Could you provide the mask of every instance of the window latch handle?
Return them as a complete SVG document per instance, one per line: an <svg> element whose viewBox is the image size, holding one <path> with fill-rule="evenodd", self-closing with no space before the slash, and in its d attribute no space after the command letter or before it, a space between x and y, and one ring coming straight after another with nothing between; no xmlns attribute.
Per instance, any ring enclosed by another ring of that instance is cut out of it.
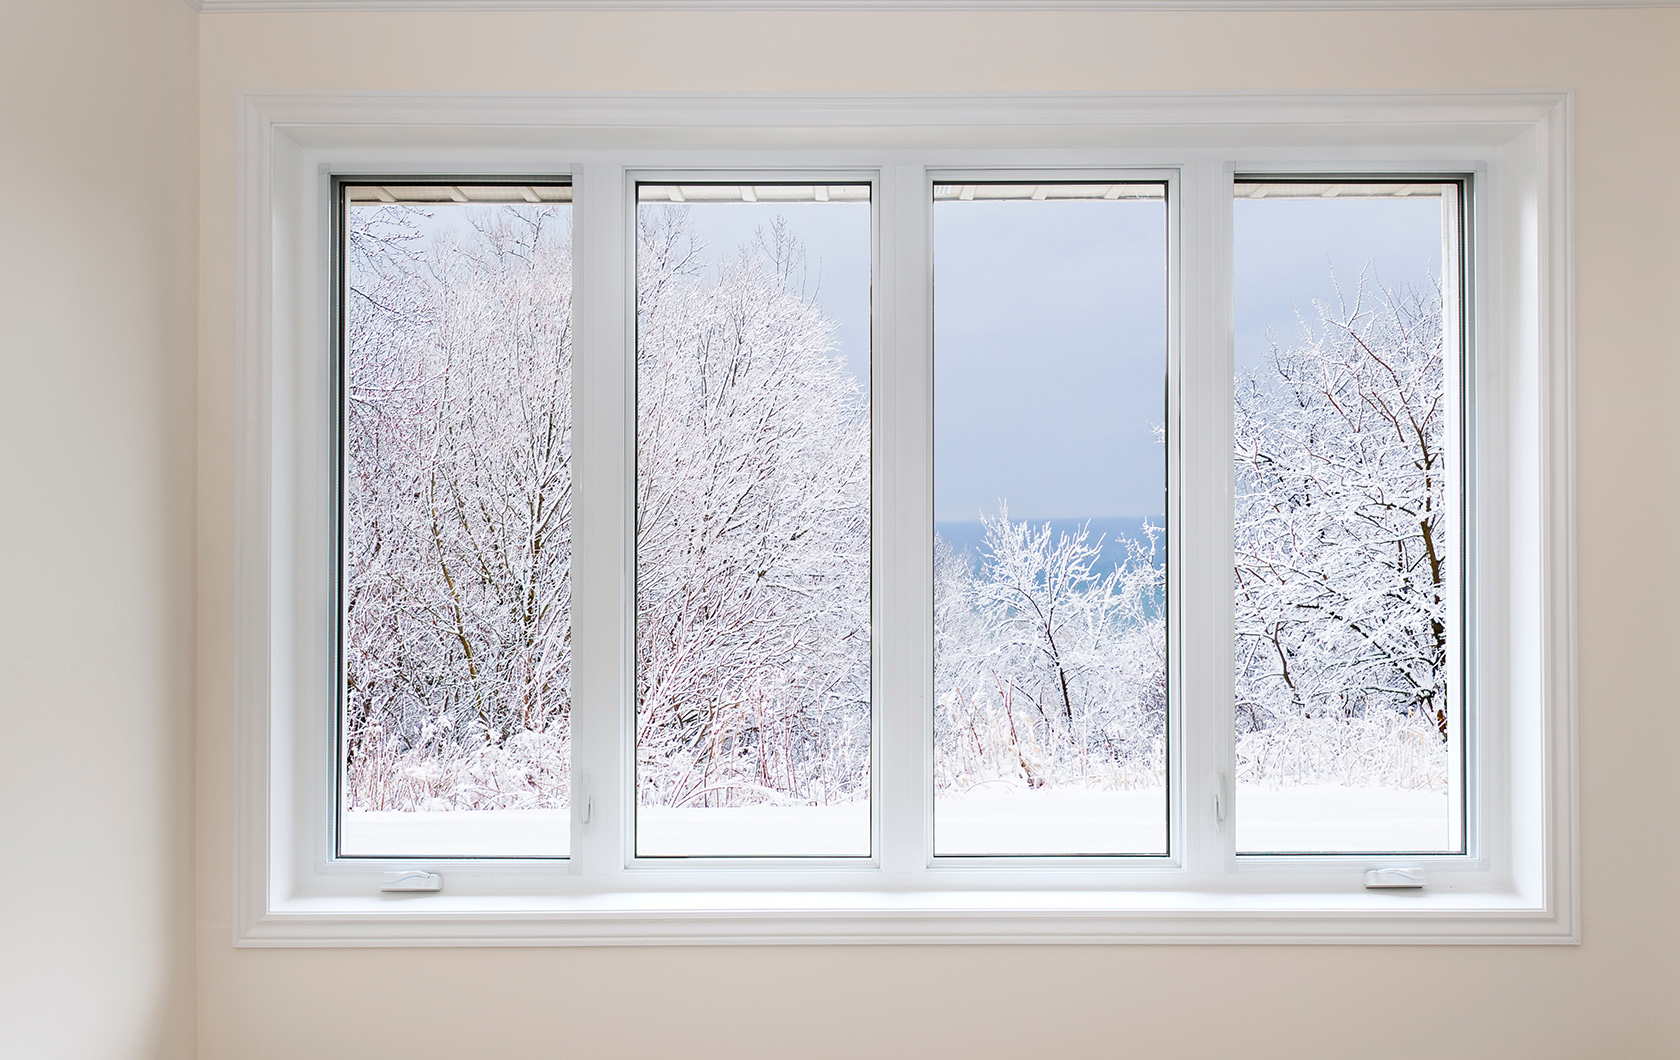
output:
<svg viewBox="0 0 1680 1060"><path fill-rule="evenodd" d="M442 875L416 869L386 871L382 877L380 890L384 892L433 892L442 890Z"/></svg>
<svg viewBox="0 0 1680 1060"><path fill-rule="evenodd" d="M1384 868L1370 870L1365 873L1365 887L1369 889L1422 889L1428 884L1425 871L1418 868Z"/></svg>

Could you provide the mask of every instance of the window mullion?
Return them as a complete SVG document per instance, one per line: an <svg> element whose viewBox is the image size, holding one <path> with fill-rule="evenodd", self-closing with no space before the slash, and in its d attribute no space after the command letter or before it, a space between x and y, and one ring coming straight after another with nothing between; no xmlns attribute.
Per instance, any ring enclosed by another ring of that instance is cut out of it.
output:
<svg viewBox="0 0 1680 1060"><path fill-rule="evenodd" d="M1194 874L1220 874L1233 868L1234 804L1232 693L1231 499L1232 259L1231 169L1217 162L1188 165L1182 170L1176 320L1179 330L1177 395L1177 511L1178 695L1182 772L1180 784L1184 865ZM1216 818L1216 800L1223 809L1223 824Z"/></svg>
<svg viewBox="0 0 1680 1060"><path fill-rule="evenodd" d="M633 449L630 378L634 367L629 252L633 241L622 166L588 163L574 175L573 560L571 568L573 610L572 695L572 872L585 875L615 875L622 870L632 794L626 751L633 687L630 667L632 627L631 563ZM585 798L592 804L585 821Z"/></svg>
<svg viewBox="0 0 1680 1060"><path fill-rule="evenodd" d="M878 772L876 783L876 849L885 873L914 875L926 869L931 845L932 767L932 378L932 305L931 218L926 171L921 165L896 165L883 169L877 214L876 351L872 404L875 425L874 482L876 519L874 592L876 621Z"/></svg>

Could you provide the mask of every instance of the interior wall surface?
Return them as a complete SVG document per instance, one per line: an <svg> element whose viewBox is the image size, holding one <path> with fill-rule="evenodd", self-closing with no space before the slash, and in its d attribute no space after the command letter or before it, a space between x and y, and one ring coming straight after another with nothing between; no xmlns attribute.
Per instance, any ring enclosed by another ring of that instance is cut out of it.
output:
<svg viewBox="0 0 1680 1060"><path fill-rule="evenodd" d="M1661 882L1680 875L1670 795L1680 713L1670 654L1680 642L1680 464L1680 342L1673 322L1680 247L1680 10L1412 12L577 12L208 14L200 19L201 129L197 805L199 1038L205 1060L325 1060L380 1055L757 1057L1162 1055L1272 1057L1672 1057L1680 1054L1680 916ZM235 949L232 945L234 226L236 97L240 90L1459 90L1497 87L1573 89L1576 93L1575 211L1579 545L1579 741L1584 943L1578 946L1137 946L412 949Z"/></svg>
<svg viewBox="0 0 1680 1060"><path fill-rule="evenodd" d="M197 227L197 15L178 0L7 0L0 4L0 1057L131 1060L193 1055L192 765Z"/></svg>

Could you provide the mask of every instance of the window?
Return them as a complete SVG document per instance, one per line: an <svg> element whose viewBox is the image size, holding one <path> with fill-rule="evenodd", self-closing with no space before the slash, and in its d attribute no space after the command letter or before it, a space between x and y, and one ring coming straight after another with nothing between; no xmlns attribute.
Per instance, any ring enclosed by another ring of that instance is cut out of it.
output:
<svg viewBox="0 0 1680 1060"><path fill-rule="evenodd" d="M570 188L564 184L432 185L342 183L336 205L341 227L340 346L341 585L338 852L342 857L565 856L569 846L571 473Z"/></svg>
<svg viewBox="0 0 1680 1060"><path fill-rule="evenodd" d="M378 102L254 97L246 182L244 479L240 939L249 942L1155 938L1557 940L1574 938L1570 766L1566 268L1559 101L1538 96L1392 104L1067 99L802 101L429 100L425 117ZM1421 894L1367 888L1368 869L1425 873ZM343 107L380 135L345 146Z"/></svg>
<svg viewBox="0 0 1680 1060"><path fill-rule="evenodd" d="M936 855L1113 855L1168 854L1168 656L1165 582L1167 365L1166 187L1160 183L934 183L935 536L934 541L935 760L934 851Z"/></svg>
<svg viewBox="0 0 1680 1060"><path fill-rule="evenodd" d="M866 184L642 184L637 185L636 482L636 853L640 856L868 856L871 851L871 631L869 345L870 186Z"/></svg>
<svg viewBox="0 0 1680 1060"><path fill-rule="evenodd" d="M1265 177L1235 182L1234 259L1236 385L1234 400L1236 843L1237 852L1465 852L1462 485L1463 383L1461 218L1466 182L1294 181Z"/></svg>

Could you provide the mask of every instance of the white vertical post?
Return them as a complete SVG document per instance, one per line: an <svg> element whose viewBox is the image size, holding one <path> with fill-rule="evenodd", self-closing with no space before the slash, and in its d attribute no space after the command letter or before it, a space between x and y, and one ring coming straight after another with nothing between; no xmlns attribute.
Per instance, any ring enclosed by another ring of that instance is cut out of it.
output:
<svg viewBox="0 0 1680 1060"><path fill-rule="evenodd" d="M918 165L894 165L883 170L876 213L878 237L872 389L875 431L875 495L874 588L877 659L876 845L884 872L890 876L915 875L926 868L931 851L932 777L932 423L931 216L925 169Z"/></svg>
<svg viewBox="0 0 1680 1060"><path fill-rule="evenodd" d="M1233 529L1231 422L1233 366L1232 237L1232 173L1226 165L1215 162L1186 165L1180 179L1178 256L1175 269L1178 387L1176 442L1180 459L1171 486L1176 496L1173 569L1176 573L1178 651L1173 660L1181 724L1178 732L1184 865L1191 873L1222 873L1232 865L1236 816L1233 728L1233 639L1234 605L1231 584ZM1221 803L1224 821L1216 820L1216 797Z"/></svg>
<svg viewBox="0 0 1680 1060"><path fill-rule="evenodd" d="M592 876L619 873L626 857L634 795L628 770L633 704L633 427L633 341L629 209L622 166L589 164L574 173L573 244L573 560L571 569L573 613L593 620L573 622L572 679L572 873ZM582 818L579 778L587 775L595 798L587 825Z"/></svg>

